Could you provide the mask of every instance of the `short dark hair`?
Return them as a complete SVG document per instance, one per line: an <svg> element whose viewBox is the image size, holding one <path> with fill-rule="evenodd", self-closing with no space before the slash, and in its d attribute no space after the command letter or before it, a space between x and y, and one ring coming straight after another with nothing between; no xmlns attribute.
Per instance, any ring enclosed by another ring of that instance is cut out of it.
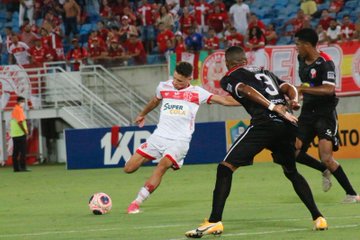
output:
<svg viewBox="0 0 360 240"><path fill-rule="evenodd" d="M318 35L315 30L314 30L310 28L303 28L295 33L295 38L297 38L301 41L310 43L313 47L317 47L316 46L318 42Z"/></svg>
<svg viewBox="0 0 360 240"><path fill-rule="evenodd" d="M225 59L229 62L237 63L239 64L242 60L246 59L246 54L243 48L239 46L231 46L233 47L229 47L225 52Z"/></svg>
<svg viewBox="0 0 360 240"><path fill-rule="evenodd" d="M17 99L17 103L21 102L25 102L25 98L21 96L18 96Z"/></svg>
<svg viewBox="0 0 360 240"><path fill-rule="evenodd" d="M185 77L190 77L192 74L193 68L191 64L187 62L179 62L176 66L175 71L179 74Z"/></svg>

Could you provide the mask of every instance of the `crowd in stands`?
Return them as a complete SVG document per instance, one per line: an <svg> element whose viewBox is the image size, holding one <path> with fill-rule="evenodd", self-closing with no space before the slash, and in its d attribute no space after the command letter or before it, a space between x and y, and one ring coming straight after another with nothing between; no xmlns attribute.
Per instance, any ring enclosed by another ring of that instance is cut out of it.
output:
<svg viewBox="0 0 360 240"><path fill-rule="evenodd" d="M237 0L233 1L219 0L165 0L161 1L151 0L132 1L126 0L0 0L4 14L0 14L0 27L3 31L0 43L3 47L1 64L16 64L41 66L44 62L59 61L75 62L73 69L78 69L81 63L97 63L114 66L129 64L147 64L150 56L156 56L165 61L169 53L196 52L202 50L212 51L236 45L242 46L248 51L261 52L266 45L290 44L295 32L304 27L311 27L317 30L321 43L331 44L336 42L360 39L360 0L303 0L299 1L277 0L262 1L258 0Z"/></svg>

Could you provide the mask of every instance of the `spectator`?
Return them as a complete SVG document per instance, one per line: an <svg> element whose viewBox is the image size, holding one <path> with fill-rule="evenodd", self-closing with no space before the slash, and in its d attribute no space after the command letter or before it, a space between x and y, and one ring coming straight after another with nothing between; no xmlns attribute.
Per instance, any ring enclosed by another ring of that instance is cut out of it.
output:
<svg viewBox="0 0 360 240"><path fill-rule="evenodd" d="M319 23L325 31L329 28L331 20L333 20L333 18L329 15L329 11L326 9L325 8L322 12L321 17Z"/></svg>
<svg viewBox="0 0 360 240"><path fill-rule="evenodd" d="M190 29L189 36L186 37L185 40L186 49L189 51L194 52L200 51L203 47L203 36L201 33L197 33L196 31L196 27L195 26L191 26Z"/></svg>
<svg viewBox="0 0 360 240"><path fill-rule="evenodd" d="M37 67L42 67L44 62L45 62L49 59L47 59L48 49L46 46L42 46L42 43L41 38L36 38L35 41L34 46L30 47L30 48L28 51L31 57L31 63Z"/></svg>
<svg viewBox="0 0 360 240"><path fill-rule="evenodd" d="M33 23L34 25L34 17L33 19L34 13L34 1L32 0L20 0L19 11L19 26L20 28L23 24L23 22L25 14L26 12L27 17L30 21L31 26Z"/></svg>
<svg viewBox="0 0 360 240"><path fill-rule="evenodd" d="M111 41L113 41L113 40L117 42L119 42L120 38L119 28L117 26L113 26L108 33L106 40L107 45L110 45Z"/></svg>
<svg viewBox="0 0 360 240"><path fill-rule="evenodd" d="M240 34L245 35L247 34L248 24L248 19L250 14L250 10L248 5L243 2L243 0L236 0L236 3L230 7L229 13L230 17L230 20L233 26L236 28L237 32L242 33Z"/></svg>
<svg viewBox="0 0 360 240"><path fill-rule="evenodd" d="M24 26L23 30L19 36L22 41L23 42L30 47L34 46L34 42L37 37L31 30L31 26L32 25L28 24Z"/></svg>
<svg viewBox="0 0 360 240"><path fill-rule="evenodd" d="M1 34L0 35L0 65L4 64L2 62L2 57L1 59L2 56L3 50L4 52L3 47L3 40Z"/></svg>
<svg viewBox="0 0 360 240"><path fill-rule="evenodd" d="M263 31L261 32L265 32L266 28L265 24L260 20L258 18L255 13L251 13L249 19L248 29L250 29L254 27L258 27Z"/></svg>
<svg viewBox="0 0 360 240"><path fill-rule="evenodd" d="M330 43L336 43L340 40L341 36L341 28L333 18L330 22L330 25L328 29L327 30L327 42Z"/></svg>
<svg viewBox="0 0 360 240"><path fill-rule="evenodd" d="M213 51L214 50L218 50L220 47L220 43L219 39L216 35L216 33L214 29L213 28L209 28L208 35L205 39L204 42L205 42L204 47L205 50Z"/></svg>
<svg viewBox="0 0 360 240"><path fill-rule="evenodd" d="M211 8L210 4L207 3L206 0L196 0L194 4L194 9L195 19L197 24L198 30L200 33L204 33L207 32L208 28L207 22L207 18Z"/></svg>
<svg viewBox="0 0 360 240"><path fill-rule="evenodd" d="M265 37L267 45L276 45L278 38L277 34L275 30L274 24L270 23L266 28L265 33Z"/></svg>
<svg viewBox="0 0 360 240"><path fill-rule="evenodd" d="M134 25L130 25L129 22L129 17L125 15L121 17L121 27L119 31L120 44L126 41L129 37L130 33L133 33L137 35L137 29Z"/></svg>
<svg viewBox="0 0 360 240"><path fill-rule="evenodd" d="M137 9L137 13L141 20L141 35L145 48L147 52L151 52L154 46L155 34L155 30L153 25L154 23L154 13L155 13L152 5L147 2L147 0L141 0L141 6Z"/></svg>
<svg viewBox="0 0 360 240"><path fill-rule="evenodd" d="M341 37L342 41L348 41L353 39L354 38L355 30L355 25L351 22L350 17L349 15L344 15L343 17L343 21L341 27Z"/></svg>
<svg viewBox="0 0 360 240"><path fill-rule="evenodd" d="M344 4L344 1L342 0L331 0L331 2L329 8L329 12L332 13L338 13L342 8Z"/></svg>
<svg viewBox="0 0 360 240"><path fill-rule="evenodd" d="M183 9L186 8L187 8L189 13L192 15L193 15L195 11L194 7L193 0L185 0L184 3Z"/></svg>
<svg viewBox="0 0 360 240"><path fill-rule="evenodd" d="M77 22L80 22L81 11L80 7L76 2L75 0L65 0L65 2L63 6L65 14L64 19L65 35L67 39L68 40L71 33L73 33L74 37L76 37L78 33L77 24Z"/></svg>
<svg viewBox="0 0 360 240"><path fill-rule="evenodd" d="M52 32L53 28L58 27L60 28L61 26L61 21L59 17L55 15L53 11L50 11L46 13L42 23L41 27L45 28L49 33Z"/></svg>
<svg viewBox="0 0 360 240"><path fill-rule="evenodd" d="M327 42L327 34L325 30L323 28L321 24L319 24L318 26L317 24L316 31L318 35L318 42L319 44L323 44Z"/></svg>
<svg viewBox="0 0 360 240"><path fill-rule="evenodd" d="M249 50L253 53L254 57L254 61L252 64L259 67L265 67L265 51L264 49L266 40L265 39L264 33L262 31L259 27L256 26L250 29L249 28L249 33L247 46Z"/></svg>
<svg viewBox="0 0 360 240"><path fill-rule="evenodd" d="M30 64L30 61L28 51L29 47L23 42L19 41L18 36L15 34L13 34L12 37L12 43L9 50L10 56L10 63L13 64L26 65Z"/></svg>
<svg viewBox="0 0 360 240"><path fill-rule="evenodd" d="M172 30L174 26L174 21L173 17L169 12L168 7L167 9L166 5L162 5L159 9L159 14L157 18L156 19L156 26L160 25L159 24L159 23L163 23L166 29Z"/></svg>
<svg viewBox="0 0 360 240"><path fill-rule="evenodd" d="M124 60L127 59L125 53L125 49L120 45L118 41L114 40L113 39L110 43L108 50L108 59L110 59L110 65L115 66L117 66L121 64L124 64Z"/></svg>
<svg viewBox="0 0 360 240"><path fill-rule="evenodd" d="M179 31L178 30L175 34L175 50L177 61L181 61L181 57L182 53L186 51L186 47L185 45L183 36L181 32Z"/></svg>
<svg viewBox="0 0 360 240"><path fill-rule="evenodd" d="M129 24L134 25L140 25L138 24L137 23L137 18L135 14L131 9L131 8L127 6L128 7L124 7L123 14L123 16L127 16L129 18L128 22L129 20Z"/></svg>
<svg viewBox="0 0 360 240"><path fill-rule="evenodd" d="M208 21L209 23L209 28L212 28L215 32L216 36L219 38L223 38L223 34L222 33L224 29L224 23L228 21L228 17L227 12L221 11L221 5L219 4L214 6L214 12L210 14L209 15Z"/></svg>
<svg viewBox="0 0 360 240"><path fill-rule="evenodd" d="M101 64L107 54L107 50L100 42L97 38L93 38L92 40L92 44L89 47L88 55L93 65L94 64Z"/></svg>
<svg viewBox="0 0 360 240"><path fill-rule="evenodd" d="M5 39L6 50L9 54L10 52L10 47L12 43L12 37L15 33L13 31L11 27L5 27L5 36L6 34Z"/></svg>
<svg viewBox="0 0 360 240"><path fill-rule="evenodd" d="M161 53L165 53L165 52L167 48L167 41L169 40L173 43L174 43L174 36L173 32L168 29L166 29L164 24L163 23L159 23L158 28L159 28L159 32L157 37L157 41L158 51ZM173 47L174 44L172 44Z"/></svg>
<svg viewBox="0 0 360 240"><path fill-rule="evenodd" d="M291 36L296 32L303 28L304 26L305 21L309 20L309 17L304 14L303 10L299 9L301 10L298 10L296 17L293 18L286 22L283 27L283 30L286 30L286 28L288 25L292 25L293 27L294 28L290 31L288 31L284 34L288 35L292 35Z"/></svg>
<svg viewBox="0 0 360 240"><path fill-rule="evenodd" d="M355 36L360 42L360 14L359 12L357 20L355 24L356 34L355 32Z"/></svg>
<svg viewBox="0 0 360 240"><path fill-rule="evenodd" d="M180 18L180 28L182 32L185 36L189 35L189 28L194 25L196 24L195 17L192 15L191 15L188 7L184 7L183 10L183 14Z"/></svg>
<svg viewBox="0 0 360 240"><path fill-rule="evenodd" d="M315 1L313 0L301 0L300 10L301 9L302 9L305 15L306 15L310 16L317 12L317 5Z"/></svg>
<svg viewBox="0 0 360 240"><path fill-rule="evenodd" d="M214 8L219 7L220 11L220 12L225 13L227 13L225 4L224 4L222 0L214 0L214 2L212 4L213 9L216 9Z"/></svg>
<svg viewBox="0 0 360 240"><path fill-rule="evenodd" d="M226 36L225 39L226 46L227 48L233 46L239 46L243 48L244 48L244 42L245 40L243 35L237 32L237 29L235 27L231 27L230 30L230 35Z"/></svg>
<svg viewBox="0 0 360 240"><path fill-rule="evenodd" d="M127 57L130 57L135 65L146 64L147 61L146 54L144 47L141 41L138 39L138 35L135 33L130 33L130 34L129 38L125 44L126 53Z"/></svg>
<svg viewBox="0 0 360 240"><path fill-rule="evenodd" d="M67 53L66 58L67 65L70 65L72 62L73 60L72 70L75 71L79 71L80 67L80 66L83 62L84 65L88 56L88 53L85 48L84 48L80 46L77 38L73 38L72 40L73 48Z"/></svg>
<svg viewBox="0 0 360 240"><path fill-rule="evenodd" d="M109 31L105 26L105 23L103 21L99 21L97 24L97 29L99 36L100 37L104 40L102 41L106 41Z"/></svg>

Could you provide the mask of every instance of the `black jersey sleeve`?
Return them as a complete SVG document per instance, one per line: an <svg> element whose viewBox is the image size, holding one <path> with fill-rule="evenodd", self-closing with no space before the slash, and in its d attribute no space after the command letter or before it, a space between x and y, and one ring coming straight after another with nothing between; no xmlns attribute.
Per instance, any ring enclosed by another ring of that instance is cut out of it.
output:
<svg viewBox="0 0 360 240"><path fill-rule="evenodd" d="M335 85L336 78L335 67L334 62L330 60L331 61L324 61L321 65L322 69L321 73L322 71L322 84L328 84Z"/></svg>

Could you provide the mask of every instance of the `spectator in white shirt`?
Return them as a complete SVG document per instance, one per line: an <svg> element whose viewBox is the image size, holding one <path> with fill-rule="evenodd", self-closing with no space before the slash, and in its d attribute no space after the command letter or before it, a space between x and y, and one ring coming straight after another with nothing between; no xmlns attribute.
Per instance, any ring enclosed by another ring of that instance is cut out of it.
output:
<svg viewBox="0 0 360 240"><path fill-rule="evenodd" d="M29 47L23 42L19 41L18 36L14 34L12 37L12 43L9 50L10 56L10 63L14 64L25 65L30 64L29 54L28 51ZM16 62L14 60L15 58Z"/></svg>
<svg viewBox="0 0 360 240"><path fill-rule="evenodd" d="M236 0L236 3L230 7L229 14L230 14L229 18L232 22L237 31L243 35L247 35L248 21L248 19L250 15L250 10L248 5L244 3L243 4L243 0Z"/></svg>
<svg viewBox="0 0 360 240"><path fill-rule="evenodd" d="M19 26L20 28L23 24L24 17L26 11L27 17L30 21L30 25L33 25L34 23L34 1L32 0L20 0L19 13Z"/></svg>
<svg viewBox="0 0 360 240"><path fill-rule="evenodd" d="M327 37L328 43L335 43L339 41L341 36L341 28L337 23L335 20L331 20L330 25L327 31Z"/></svg>

